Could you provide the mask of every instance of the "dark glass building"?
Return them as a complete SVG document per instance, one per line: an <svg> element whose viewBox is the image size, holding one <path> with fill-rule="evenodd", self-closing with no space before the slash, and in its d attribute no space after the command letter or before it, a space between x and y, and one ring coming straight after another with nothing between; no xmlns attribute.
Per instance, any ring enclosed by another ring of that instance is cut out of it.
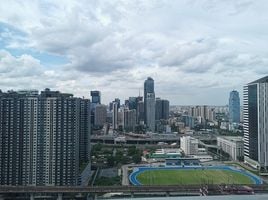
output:
<svg viewBox="0 0 268 200"><path fill-rule="evenodd" d="M240 102L239 93L236 91L232 91L230 92L229 101L229 121L235 123L239 123L240 121Z"/></svg>
<svg viewBox="0 0 268 200"><path fill-rule="evenodd" d="M169 102L168 100L164 100L159 98L156 98L156 103L155 114L155 118L156 120L165 119L165 120L169 118Z"/></svg>
<svg viewBox="0 0 268 200"><path fill-rule="evenodd" d="M101 92L99 91L91 91L92 103L93 104L101 104Z"/></svg>

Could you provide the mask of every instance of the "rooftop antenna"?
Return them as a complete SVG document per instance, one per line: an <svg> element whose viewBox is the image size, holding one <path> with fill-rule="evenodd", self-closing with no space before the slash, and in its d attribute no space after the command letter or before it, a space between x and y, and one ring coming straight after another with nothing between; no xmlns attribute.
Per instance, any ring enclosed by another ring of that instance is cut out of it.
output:
<svg viewBox="0 0 268 200"><path fill-rule="evenodd" d="M139 89L139 98L140 96L140 87Z"/></svg>

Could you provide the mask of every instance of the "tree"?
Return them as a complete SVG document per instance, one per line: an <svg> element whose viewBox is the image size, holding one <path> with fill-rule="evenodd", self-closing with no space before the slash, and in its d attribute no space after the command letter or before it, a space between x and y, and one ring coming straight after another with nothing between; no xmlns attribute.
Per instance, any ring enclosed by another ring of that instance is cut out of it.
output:
<svg viewBox="0 0 268 200"><path fill-rule="evenodd" d="M141 155L139 154L135 154L134 156L133 154L133 158L132 156L134 163L136 163L136 164L141 162Z"/></svg>
<svg viewBox="0 0 268 200"><path fill-rule="evenodd" d="M132 156L137 153L137 151L136 146L132 146L128 148L128 155L131 156Z"/></svg>
<svg viewBox="0 0 268 200"><path fill-rule="evenodd" d="M115 163L114 157L113 156L109 156L108 158L107 156L107 165L110 167L114 167Z"/></svg>
<svg viewBox="0 0 268 200"><path fill-rule="evenodd" d="M95 145L94 144L93 149L95 151L101 151L101 150L103 146L103 145L99 143Z"/></svg>

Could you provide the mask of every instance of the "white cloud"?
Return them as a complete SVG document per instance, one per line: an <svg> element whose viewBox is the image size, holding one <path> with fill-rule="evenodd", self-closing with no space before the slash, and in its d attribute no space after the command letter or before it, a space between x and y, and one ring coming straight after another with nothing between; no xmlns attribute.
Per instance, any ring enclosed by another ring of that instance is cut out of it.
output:
<svg viewBox="0 0 268 200"><path fill-rule="evenodd" d="M36 59L29 55L22 55L18 57L16 57L12 56L9 52L2 50L0 50L0 76L3 78L8 77L12 77L16 78L34 76L38 75L41 71L41 66L39 60Z"/></svg>
<svg viewBox="0 0 268 200"><path fill-rule="evenodd" d="M103 98L106 103L116 97L125 98L138 94L138 90L143 88L143 81L148 76L152 76L155 80L157 96L162 95L166 98L170 98L172 104L189 103L198 103L198 99L202 99L202 103L213 104L223 104L227 102L228 90L235 89L241 90L242 85L267 73L268 56L265 44L268 39L266 23L268 19L267 9L268 5L266 1L251 1L247 0L231 1L206 0L166 1L157 0L151 1L85 1L60 0L32 1L28 0L22 1L13 0L0 4L0 45L4 50L0 50L0 82L2 89L9 88L34 87L38 89L49 87L72 93L81 96L88 96L90 90L97 89L102 90ZM65 65L61 66L48 66L45 60L39 60L29 53L30 51L62 56L70 62ZM27 52L15 57L12 52L18 50Z"/></svg>

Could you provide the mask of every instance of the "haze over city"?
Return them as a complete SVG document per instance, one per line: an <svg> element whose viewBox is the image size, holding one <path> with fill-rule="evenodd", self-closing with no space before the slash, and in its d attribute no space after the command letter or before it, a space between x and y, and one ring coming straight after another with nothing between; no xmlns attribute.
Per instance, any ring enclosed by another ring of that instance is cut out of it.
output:
<svg viewBox="0 0 268 200"><path fill-rule="evenodd" d="M124 99L143 90L143 81L149 76L154 77L156 95L170 100L171 105L199 104L222 105L227 104L229 92L234 89L241 93L243 85L268 73L267 63L268 63L266 43L267 37L267 12L268 6L266 1L239 0L235 1L215 1L199 0L177 1L132 1L96 1L92 2L84 1L1 1L0 8L0 83L2 90L35 89L41 90L47 88L73 93L77 96L89 97L89 90L102 90L102 100L106 104L116 97Z"/></svg>

